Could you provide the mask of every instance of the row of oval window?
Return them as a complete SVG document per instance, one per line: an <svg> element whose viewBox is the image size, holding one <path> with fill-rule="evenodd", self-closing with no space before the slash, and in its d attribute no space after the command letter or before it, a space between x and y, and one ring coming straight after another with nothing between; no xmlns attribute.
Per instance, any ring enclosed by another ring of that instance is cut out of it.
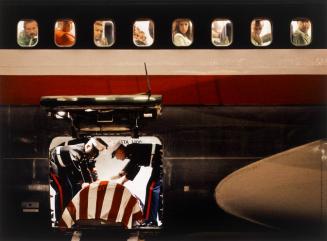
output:
<svg viewBox="0 0 327 241"><path fill-rule="evenodd" d="M191 45L194 39L193 32L194 34L193 24L190 19L185 18L181 19L177 19L173 21L171 30L172 36L172 43L177 47L186 47ZM231 20L227 19L214 19L211 25L211 41L214 46L223 47L231 45L233 41L233 25ZM251 31L250 37L251 43L255 46L267 46L271 44L273 40L272 35L272 25L270 20L261 18L252 20L250 27ZM74 21L67 19L61 19L55 22L54 33L54 42L59 47L72 47L76 42L76 29ZM312 25L310 20L306 18L299 18L291 21L290 28L290 39L292 44L296 46L306 46L310 44L312 39L311 35L312 29ZM99 47L111 47L115 42L115 23L111 20L98 20L94 22L93 31L93 36L94 44ZM154 42L154 35L155 31L154 22L150 19L142 19L134 22L133 27L133 43L139 47L150 47ZM38 41L38 23L32 19L26 19L18 22L17 29L17 42L20 47L33 47L37 45Z"/></svg>

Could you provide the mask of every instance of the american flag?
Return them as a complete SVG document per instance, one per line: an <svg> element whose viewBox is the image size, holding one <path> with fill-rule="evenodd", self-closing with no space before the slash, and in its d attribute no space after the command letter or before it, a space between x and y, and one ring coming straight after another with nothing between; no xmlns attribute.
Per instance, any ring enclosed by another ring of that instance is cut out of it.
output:
<svg viewBox="0 0 327 241"><path fill-rule="evenodd" d="M59 226L65 228L70 228L79 220L100 220L109 223L121 223L126 228L132 228L133 222L143 220L143 215L139 200L134 196L131 193L128 189L121 185L116 183L112 183L108 181L101 181L92 183L78 192L65 208Z"/></svg>

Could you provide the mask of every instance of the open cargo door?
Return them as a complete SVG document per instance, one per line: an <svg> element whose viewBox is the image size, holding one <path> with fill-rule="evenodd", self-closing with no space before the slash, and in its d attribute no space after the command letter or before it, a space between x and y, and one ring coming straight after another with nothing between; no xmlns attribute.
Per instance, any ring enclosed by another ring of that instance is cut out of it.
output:
<svg viewBox="0 0 327 241"><path fill-rule="evenodd" d="M138 94L136 95L118 95L72 96L45 96L41 98L40 104L45 108L48 113L48 116L58 119L62 119L71 122L72 136L77 137L84 134L95 133L99 135L106 135L107 133L126 132L132 132L132 137L137 137L139 128L147 121L156 119L161 113L162 95L148 95Z"/></svg>

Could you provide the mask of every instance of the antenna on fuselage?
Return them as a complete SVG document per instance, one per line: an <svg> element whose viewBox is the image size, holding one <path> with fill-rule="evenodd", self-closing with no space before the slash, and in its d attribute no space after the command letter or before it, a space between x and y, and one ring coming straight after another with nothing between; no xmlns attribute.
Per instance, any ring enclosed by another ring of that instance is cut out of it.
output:
<svg viewBox="0 0 327 241"><path fill-rule="evenodd" d="M146 75L147 85L147 92L146 93L148 96L149 98L151 95L151 85L150 80L148 75L146 63L144 62L145 71Z"/></svg>

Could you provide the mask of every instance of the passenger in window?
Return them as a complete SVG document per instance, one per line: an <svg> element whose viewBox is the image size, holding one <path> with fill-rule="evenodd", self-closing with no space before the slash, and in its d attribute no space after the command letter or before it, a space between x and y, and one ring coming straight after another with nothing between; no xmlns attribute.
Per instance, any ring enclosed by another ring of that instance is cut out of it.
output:
<svg viewBox="0 0 327 241"><path fill-rule="evenodd" d="M57 22L55 32L55 41L58 46L69 47L75 44L75 35L73 29L73 22L70 20L61 20Z"/></svg>
<svg viewBox="0 0 327 241"><path fill-rule="evenodd" d="M139 27L135 26L134 25L133 32L133 37L134 43L138 46L142 45L145 46L146 44L146 39L144 31L141 31Z"/></svg>
<svg viewBox="0 0 327 241"><path fill-rule="evenodd" d="M192 44L193 38L192 30L191 21L190 21L186 19L178 19L174 21L173 26L173 42L175 46L189 46Z"/></svg>
<svg viewBox="0 0 327 241"><path fill-rule="evenodd" d="M265 22L270 22L267 20L253 20L251 24L251 42L256 46L266 46L270 44L272 40L271 28L269 27L271 26L267 26L267 30L268 29L271 29L267 31L267 33L263 34L262 35L262 31L265 26Z"/></svg>
<svg viewBox="0 0 327 241"><path fill-rule="evenodd" d="M18 35L17 41L20 46L25 47L32 47L36 45L38 41L38 25L36 21L34 20L26 20L24 21L23 22L23 29Z"/></svg>
<svg viewBox="0 0 327 241"><path fill-rule="evenodd" d="M311 24L310 20L306 19L302 19L304 20L298 20L297 23L297 28L292 35L292 43L297 46L304 46L310 44L311 40L311 34L309 34L310 31L308 30L311 30Z"/></svg>
<svg viewBox="0 0 327 241"><path fill-rule="evenodd" d="M157 219L159 208L161 201L161 189L162 157L162 146L157 144L146 144L135 143L125 146L122 144L118 145L118 147L112 152L112 156L121 161L128 159L130 160L121 172L120 172L115 176L111 177L112 180L123 178L121 185L130 180L133 181L136 176L140 170L141 166L145 166L152 167L152 172L147 184L146 191L146 196L143 215L144 213L145 221L142 226L158 226Z"/></svg>
<svg viewBox="0 0 327 241"><path fill-rule="evenodd" d="M107 39L104 35L104 29L103 22L101 21L96 21L94 24L94 43L98 46L108 46L108 41Z"/></svg>
<svg viewBox="0 0 327 241"><path fill-rule="evenodd" d="M231 22L230 22L219 24L219 22L226 22L224 21L214 21L212 25L212 41L214 45L219 46L225 46L230 45L230 44L232 40L232 26Z"/></svg>
<svg viewBox="0 0 327 241"><path fill-rule="evenodd" d="M151 29L151 21L137 21L134 23L133 30L133 40L135 45L140 46L148 46L152 45L153 41L154 41L153 36L153 25ZM152 33L150 33L150 31L152 28Z"/></svg>

